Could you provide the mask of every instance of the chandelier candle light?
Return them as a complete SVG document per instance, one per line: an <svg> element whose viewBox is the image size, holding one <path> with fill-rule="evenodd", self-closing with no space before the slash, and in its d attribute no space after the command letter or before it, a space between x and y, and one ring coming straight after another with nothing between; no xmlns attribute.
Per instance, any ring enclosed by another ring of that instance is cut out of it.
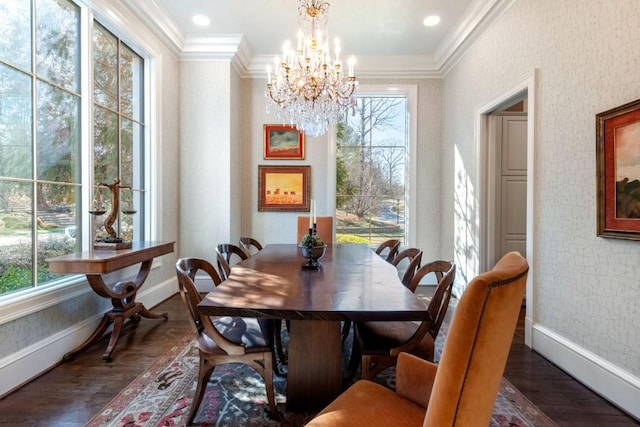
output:
<svg viewBox="0 0 640 427"><path fill-rule="evenodd" d="M339 117L355 106L355 94L358 84L355 75L355 58L351 56L348 62L347 76L344 75L344 70L340 56L341 51L339 39L335 39L333 57L330 51L327 31L329 2L320 0L300 0L298 11L298 20L297 47L293 49L289 40L284 42L282 56L274 59L273 77L271 64L267 64L267 112L271 106L275 106L277 118L284 124L295 125L298 129L313 137L324 134L331 124L337 123Z"/></svg>

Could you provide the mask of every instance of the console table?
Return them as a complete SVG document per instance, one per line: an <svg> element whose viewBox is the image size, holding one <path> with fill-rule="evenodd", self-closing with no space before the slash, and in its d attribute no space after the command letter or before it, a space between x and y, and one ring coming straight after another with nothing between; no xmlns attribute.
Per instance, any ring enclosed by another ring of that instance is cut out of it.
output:
<svg viewBox="0 0 640 427"><path fill-rule="evenodd" d="M140 320L140 316L153 319L168 318L168 313L155 314L150 311L141 303L135 301L136 294L148 276L154 258L173 252L175 242L164 242L146 241L133 243L131 249L113 250L93 250L60 256L46 260L49 264L51 272L62 274L85 274L88 282L95 293L105 298L110 298L113 307L111 311L105 313L96 330L79 346L70 352L64 355L63 361L72 360L79 353L100 339L111 323L114 324L108 346L102 357L106 361L111 360L113 351L118 341L124 321L129 318L136 322ZM134 265L140 263L140 268L133 281L122 281L109 285L104 282L103 275Z"/></svg>

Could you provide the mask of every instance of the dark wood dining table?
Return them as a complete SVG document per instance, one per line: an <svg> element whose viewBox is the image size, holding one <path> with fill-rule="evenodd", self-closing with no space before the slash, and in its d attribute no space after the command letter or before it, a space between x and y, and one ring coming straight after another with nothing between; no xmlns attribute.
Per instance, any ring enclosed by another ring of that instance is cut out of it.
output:
<svg viewBox="0 0 640 427"><path fill-rule="evenodd" d="M295 244L270 244L256 254L232 267L230 277L206 295L199 305L201 313L212 316L235 316L283 319L290 321L290 333L287 384L287 411L317 410L330 402L342 391L342 356L341 321L357 321L374 320L405 321L422 320L426 315L426 306L419 298L401 284L396 268L381 258L368 245L346 244L329 245L318 270L308 270L300 267L305 261Z"/></svg>

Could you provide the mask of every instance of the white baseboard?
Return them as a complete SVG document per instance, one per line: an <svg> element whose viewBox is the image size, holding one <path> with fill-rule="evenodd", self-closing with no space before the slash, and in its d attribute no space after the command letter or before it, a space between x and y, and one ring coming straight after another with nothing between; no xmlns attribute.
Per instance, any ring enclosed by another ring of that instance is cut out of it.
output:
<svg viewBox="0 0 640 427"><path fill-rule="evenodd" d="M27 347L0 360L0 398L58 364L66 353L82 343L95 329L104 315L98 314L43 340ZM177 293L177 282L174 278L147 288L138 293L136 300L148 307L152 307Z"/></svg>
<svg viewBox="0 0 640 427"><path fill-rule="evenodd" d="M640 379L550 330L541 326L534 326L532 335L533 341L533 349L598 394L636 419L640 421Z"/></svg>

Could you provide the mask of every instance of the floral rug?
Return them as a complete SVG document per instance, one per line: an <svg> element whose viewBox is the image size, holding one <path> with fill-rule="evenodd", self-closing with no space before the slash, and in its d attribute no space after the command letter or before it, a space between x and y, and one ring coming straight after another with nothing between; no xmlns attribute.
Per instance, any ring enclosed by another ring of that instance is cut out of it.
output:
<svg viewBox="0 0 640 427"><path fill-rule="evenodd" d="M85 425L92 427L141 427L184 426L186 421L197 382L198 354L195 340L186 337L172 348L126 388L104 409ZM302 426L313 417L313 413L296 413L286 412L286 378L273 376L277 403L282 415L282 420L276 422L268 417L264 384L260 376L249 367L239 364L230 364L216 367L194 422L204 427L215 426ZM537 427L557 425L539 410L503 377L490 426L495 427ZM376 377L376 381L391 387L395 386L395 372L393 367ZM436 343L436 359L439 354L447 329L445 324Z"/></svg>

